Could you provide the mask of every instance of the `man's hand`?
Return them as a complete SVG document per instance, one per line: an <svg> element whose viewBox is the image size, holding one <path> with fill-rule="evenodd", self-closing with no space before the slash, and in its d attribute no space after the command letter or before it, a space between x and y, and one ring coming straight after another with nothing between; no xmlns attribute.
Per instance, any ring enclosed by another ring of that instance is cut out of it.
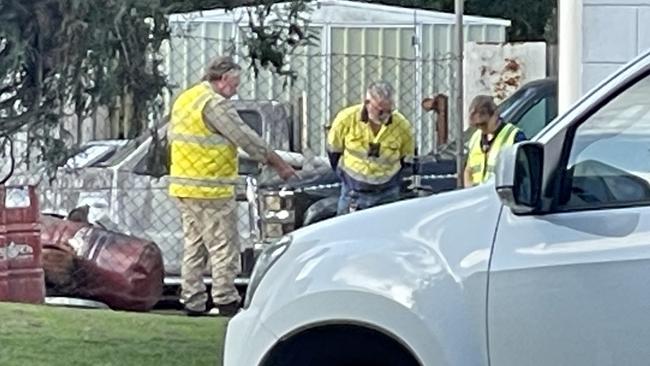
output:
<svg viewBox="0 0 650 366"><path fill-rule="evenodd" d="M292 167L292 166L285 161L278 155L272 151L268 154L267 159L269 165L273 167L281 178L285 181L287 181L293 177L298 177L296 171Z"/></svg>
<svg viewBox="0 0 650 366"><path fill-rule="evenodd" d="M277 171L279 175L284 181L288 181L292 178L298 178L298 176L296 172L290 165L285 163L285 166L281 168L277 169Z"/></svg>

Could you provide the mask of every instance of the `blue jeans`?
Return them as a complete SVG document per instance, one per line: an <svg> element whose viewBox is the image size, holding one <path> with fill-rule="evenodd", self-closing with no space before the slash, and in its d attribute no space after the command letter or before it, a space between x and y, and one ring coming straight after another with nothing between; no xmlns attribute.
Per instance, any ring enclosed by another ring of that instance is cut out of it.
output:
<svg viewBox="0 0 650 366"><path fill-rule="evenodd" d="M378 192L360 192L352 190L345 184L342 184L340 197L338 202L337 215L342 215L353 211L365 209L397 201L399 200L400 188L401 187L397 186Z"/></svg>

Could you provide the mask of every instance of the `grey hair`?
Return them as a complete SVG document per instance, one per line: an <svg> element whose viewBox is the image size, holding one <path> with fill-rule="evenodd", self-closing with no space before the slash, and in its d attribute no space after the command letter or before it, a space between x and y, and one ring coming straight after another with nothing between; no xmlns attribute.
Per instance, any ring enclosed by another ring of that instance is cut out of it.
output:
<svg viewBox="0 0 650 366"><path fill-rule="evenodd" d="M229 73L240 72L241 68L230 56L218 56L211 60L211 61L206 68L205 73L202 79L204 81L212 81L219 80L225 75Z"/></svg>
<svg viewBox="0 0 650 366"><path fill-rule="evenodd" d="M469 109L470 113L477 113L485 115L493 116L497 111L497 106L492 96L487 95L476 95L471 102Z"/></svg>
<svg viewBox="0 0 650 366"><path fill-rule="evenodd" d="M367 89L367 93L370 97L382 100L386 100L393 101L393 97L394 93L393 88L390 83L383 81L375 81L370 84Z"/></svg>

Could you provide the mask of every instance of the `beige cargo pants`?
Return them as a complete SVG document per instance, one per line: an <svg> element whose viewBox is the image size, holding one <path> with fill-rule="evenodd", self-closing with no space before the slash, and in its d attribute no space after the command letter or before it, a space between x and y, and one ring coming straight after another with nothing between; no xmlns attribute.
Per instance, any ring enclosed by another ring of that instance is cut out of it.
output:
<svg viewBox="0 0 650 366"><path fill-rule="evenodd" d="M232 199L201 199L179 198L179 203L184 233L184 245L183 260L181 270L181 301L187 310L198 311L205 311L208 298L203 280L206 265L210 264L212 277L212 297L215 305L226 304L241 300L234 284L235 277L240 271L240 256L237 223L236 201Z"/></svg>

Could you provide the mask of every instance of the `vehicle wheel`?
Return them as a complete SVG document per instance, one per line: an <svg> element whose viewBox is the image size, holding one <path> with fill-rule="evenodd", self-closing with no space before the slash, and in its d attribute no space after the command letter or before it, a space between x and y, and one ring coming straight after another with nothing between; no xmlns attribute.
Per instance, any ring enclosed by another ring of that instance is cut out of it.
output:
<svg viewBox="0 0 650 366"><path fill-rule="evenodd" d="M337 211L338 197L327 197L317 201L307 208L305 212L304 217L303 226L307 226L311 224L331 218L336 216Z"/></svg>
<svg viewBox="0 0 650 366"><path fill-rule="evenodd" d="M403 346L384 335L369 329L354 327L339 327L325 330L309 331L286 341L279 345L264 364L266 366L303 366L307 365L314 366L418 366L419 364Z"/></svg>

